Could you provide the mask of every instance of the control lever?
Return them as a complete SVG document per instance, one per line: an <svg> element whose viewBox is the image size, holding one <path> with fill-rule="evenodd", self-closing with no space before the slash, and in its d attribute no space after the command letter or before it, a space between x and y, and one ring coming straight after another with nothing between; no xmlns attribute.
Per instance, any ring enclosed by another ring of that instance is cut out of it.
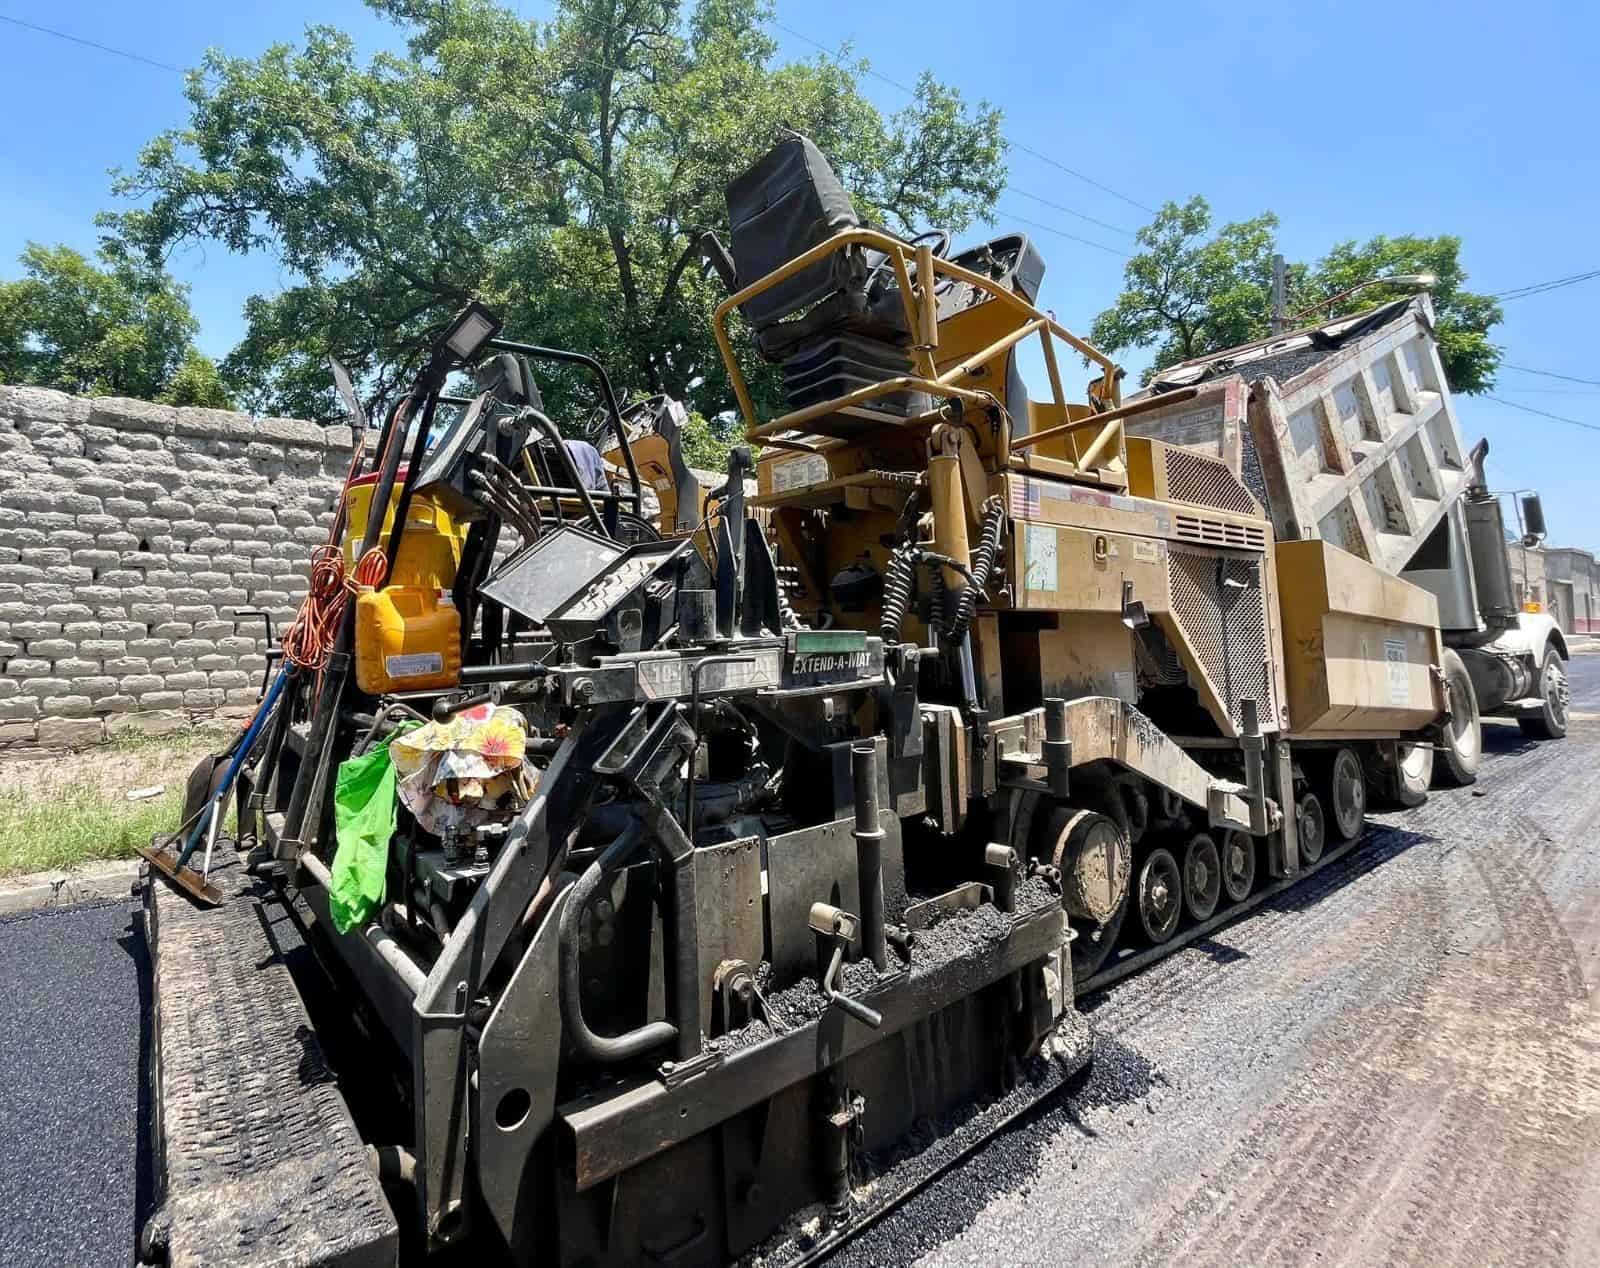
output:
<svg viewBox="0 0 1600 1268"><path fill-rule="evenodd" d="M432 711L433 721L442 723L471 708L486 703L498 704L501 698L501 692L498 686L491 686L488 690L451 699L441 698L434 703Z"/></svg>
<svg viewBox="0 0 1600 1268"><path fill-rule="evenodd" d="M875 1030L881 1028L883 1020L882 1014L869 1006L842 993L838 988L842 972L845 952L855 938L859 924L856 916L825 903L817 902L811 908L808 924L816 935L821 992L828 1003Z"/></svg>

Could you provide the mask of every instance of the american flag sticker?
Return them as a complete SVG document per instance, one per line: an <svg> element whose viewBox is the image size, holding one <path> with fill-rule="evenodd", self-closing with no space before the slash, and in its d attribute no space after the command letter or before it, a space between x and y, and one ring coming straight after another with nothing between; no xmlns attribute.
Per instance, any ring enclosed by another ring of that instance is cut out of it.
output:
<svg viewBox="0 0 1600 1268"><path fill-rule="evenodd" d="M1013 517L1025 519L1038 517L1041 509L1040 489L1038 483L1030 479L1025 478L1012 482L1010 492L1010 512Z"/></svg>

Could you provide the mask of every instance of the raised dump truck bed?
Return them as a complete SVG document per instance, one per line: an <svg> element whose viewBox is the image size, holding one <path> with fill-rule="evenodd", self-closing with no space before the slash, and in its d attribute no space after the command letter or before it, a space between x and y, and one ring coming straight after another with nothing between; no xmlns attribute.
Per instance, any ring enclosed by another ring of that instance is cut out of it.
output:
<svg viewBox="0 0 1600 1268"><path fill-rule="evenodd" d="M1143 408L1126 422L1127 433L1192 448L1226 463L1264 505L1279 543L1318 539L1428 591L1437 599L1439 628L1470 678L1480 712L1515 716L1537 737L1560 736L1566 727L1565 640L1548 615L1521 611L1512 587L1500 505L1483 476L1486 441L1469 451L1464 444L1435 338L1432 304L1426 294L1323 324L1208 355L1162 371L1140 399Z"/></svg>
<svg viewBox="0 0 1600 1268"><path fill-rule="evenodd" d="M1395 573L1405 568L1466 487L1468 467L1454 409L1432 335L1432 310L1425 296L1174 368L1156 380L1156 391L1200 387L1201 393L1129 420L1128 432L1202 449L1229 461L1266 504L1278 540L1320 539Z"/></svg>

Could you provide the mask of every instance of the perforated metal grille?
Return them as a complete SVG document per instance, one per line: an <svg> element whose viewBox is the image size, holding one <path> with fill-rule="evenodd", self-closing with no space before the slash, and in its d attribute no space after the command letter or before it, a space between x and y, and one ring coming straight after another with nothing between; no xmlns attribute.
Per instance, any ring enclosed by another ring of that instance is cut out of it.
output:
<svg viewBox="0 0 1600 1268"><path fill-rule="evenodd" d="M1241 724L1240 700L1257 700L1257 714L1264 722L1270 719L1274 707L1266 661L1266 632L1259 560L1172 548L1168 554L1172 613L1217 696L1224 702L1236 726Z"/></svg>
<svg viewBox="0 0 1600 1268"><path fill-rule="evenodd" d="M1260 509L1247 489L1234 477L1226 464L1191 450L1171 446L1166 450L1167 490L1172 500L1217 508L1241 514L1260 514Z"/></svg>

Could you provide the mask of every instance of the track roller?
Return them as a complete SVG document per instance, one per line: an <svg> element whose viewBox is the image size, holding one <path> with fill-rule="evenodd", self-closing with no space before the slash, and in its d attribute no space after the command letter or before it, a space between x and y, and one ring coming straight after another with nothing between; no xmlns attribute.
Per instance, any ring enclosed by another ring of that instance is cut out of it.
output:
<svg viewBox="0 0 1600 1268"><path fill-rule="evenodd" d="M1296 828L1301 864L1308 867L1315 864L1320 860L1327 841L1326 817L1321 803L1315 793L1305 792L1296 803Z"/></svg>
<svg viewBox="0 0 1600 1268"><path fill-rule="evenodd" d="M1135 896L1143 935L1154 946L1170 940L1177 931L1183 907L1183 884L1178 864L1171 852L1159 847L1148 855L1140 868Z"/></svg>
<svg viewBox="0 0 1600 1268"><path fill-rule="evenodd" d="M1326 813L1327 833L1336 844L1352 840L1362 834L1367 803L1367 785L1362 763L1354 750L1348 747L1340 747L1317 769L1313 787Z"/></svg>
<svg viewBox="0 0 1600 1268"><path fill-rule="evenodd" d="M1204 832L1197 832L1188 840L1183 852L1183 904L1195 923L1206 921L1215 911L1221 895L1222 871L1218 847L1210 835Z"/></svg>
<svg viewBox="0 0 1600 1268"><path fill-rule="evenodd" d="M1094 811L1057 806L1051 812L1037 841L1036 853L1059 869L1062 879L1062 902L1077 936L1072 945L1074 974L1081 980L1099 970L1114 946L1127 909L1130 851L1126 833L1114 819Z"/></svg>
<svg viewBox="0 0 1600 1268"><path fill-rule="evenodd" d="M1231 903L1239 903L1248 898L1254 886L1256 871L1256 842L1251 836L1239 830L1228 830L1223 835L1219 851L1221 863L1222 889Z"/></svg>

